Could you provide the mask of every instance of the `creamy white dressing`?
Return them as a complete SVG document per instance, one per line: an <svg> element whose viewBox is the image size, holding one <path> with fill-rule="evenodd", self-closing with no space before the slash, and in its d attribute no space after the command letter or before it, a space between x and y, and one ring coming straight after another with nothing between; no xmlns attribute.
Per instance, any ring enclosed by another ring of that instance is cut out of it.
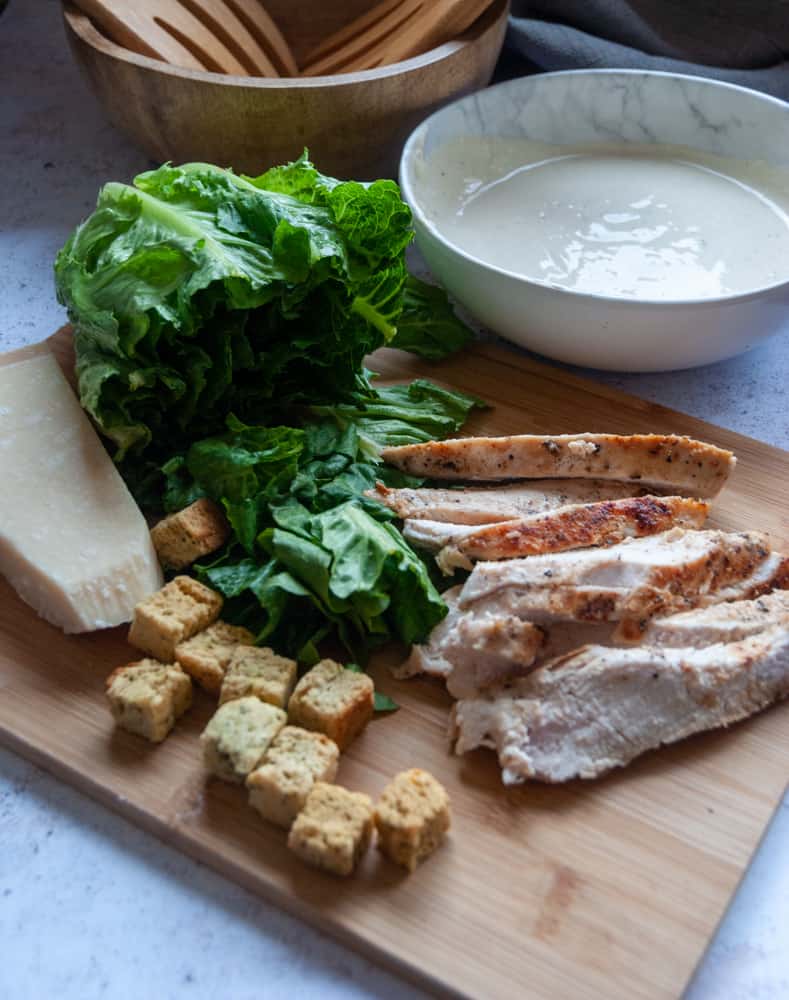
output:
<svg viewBox="0 0 789 1000"><path fill-rule="evenodd" d="M709 298L748 291L789 279L789 172L760 163L724 159L683 148L651 145L553 146L528 141L470 137L443 145L418 165L417 182L419 200L443 235L460 248L493 265L543 283L586 293L651 300L683 300Z"/></svg>

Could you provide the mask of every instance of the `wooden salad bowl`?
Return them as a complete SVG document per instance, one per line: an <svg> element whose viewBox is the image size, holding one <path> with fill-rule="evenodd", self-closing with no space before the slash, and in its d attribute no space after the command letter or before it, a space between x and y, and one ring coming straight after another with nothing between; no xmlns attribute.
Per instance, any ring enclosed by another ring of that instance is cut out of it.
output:
<svg viewBox="0 0 789 1000"><path fill-rule="evenodd" d="M418 122L447 102L487 85L492 75L506 31L509 0L497 0L464 36L400 63L362 72L303 78L269 78L238 76L180 68L124 49L101 34L87 17L68 4L63 7L66 33L77 61L111 120L157 161L207 161L252 175L298 157L306 145L321 171L338 177L365 180L396 175L400 152L405 139ZM309 0L266 0L266 8L281 29L298 61L327 36L368 8L369 0L317 4Z"/></svg>

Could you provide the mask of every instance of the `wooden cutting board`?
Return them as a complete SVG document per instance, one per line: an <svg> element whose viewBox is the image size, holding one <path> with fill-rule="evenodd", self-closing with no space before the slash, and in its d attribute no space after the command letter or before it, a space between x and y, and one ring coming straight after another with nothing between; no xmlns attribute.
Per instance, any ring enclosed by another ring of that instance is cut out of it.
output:
<svg viewBox="0 0 789 1000"><path fill-rule="evenodd" d="M283 832L268 826L247 806L243 789L203 778L197 739L214 706L200 693L194 707L159 748L114 728L103 697L103 680L112 668L135 657L120 629L80 637L66 636L42 621L0 581L0 740L210 866L438 993L483 998L676 998L694 968L783 790L789 771L789 703L745 723L646 755L628 768L593 783L503 789L493 753L481 751L460 759L447 754L444 735L449 699L441 686L429 681L394 682L381 660L373 667L377 685L403 705L399 713L375 721L343 758L338 781L376 796L392 774L410 766L428 767L448 788L454 805L454 825L448 844L410 877L371 851L355 878L343 881L305 868L288 854ZM686 433L735 450L740 464L714 511L717 526L768 530L775 545L789 550L789 454L491 346L480 346L462 356L432 367L399 352L381 351L371 365L390 381L425 375L485 397L495 408L475 417L469 430L488 433L597 431ZM52 341L65 367L70 365L70 334L62 330Z"/></svg>

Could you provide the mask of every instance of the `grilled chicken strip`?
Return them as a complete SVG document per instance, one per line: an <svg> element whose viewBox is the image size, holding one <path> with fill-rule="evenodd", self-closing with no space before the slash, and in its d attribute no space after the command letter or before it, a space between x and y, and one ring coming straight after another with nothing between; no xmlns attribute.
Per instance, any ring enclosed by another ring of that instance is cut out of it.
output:
<svg viewBox="0 0 789 1000"><path fill-rule="evenodd" d="M736 461L731 452L690 438L671 435L619 435L591 433L548 437L532 435L497 437L472 437L387 448L381 454L385 461L410 474L438 479L491 481L561 477L633 481L700 497L714 497L725 483Z"/></svg>
<svg viewBox="0 0 789 1000"><path fill-rule="evenodd" d="M564 507L552 512L486 526L470 530L468 526L458 526L458 532L430 531L426 540L430 544L440 541L443 545L436 558L437 564L449 576L458 568L471 570L475 561L495 561L597 546L609 546L628 538L654 535L674 527L700 528L706 519L710 507L706 502L678 497L646 496ZM419 527L437 522L406 521L404 534L417 545L422 544Z"/></svg>
<svg viewBox="0 0 789 1000"><path fill-rule="evenodd" d="M648 750L683 739L695 733L732 724L789 695L789 631L781 626L733 643L713 645L703 649L613 648L589 645L551 665L539 669L519 683L519 697L494 700L475 699L458 702L454 708L451 734L458 754L482 745L497 750L504 784L511 785L531 779L554 783L579 778L594 778L628 762Z"/></svg>
<svg viewBox="0 0 789 1000"><path fill-rule="evenodd" d="M731 643L778 626L789 629L789 590L778 590L753 600L745 600L711 606L652 620L637 638L644 644L660 647L704 648L715 643Z"/></svg>
<svg viewBox="0 0 789 1000"><path fill-rule="evenodd" d="M447 689L454 698L474 697L478 693L525 675L533 666L546 638L544 630L533 624L512 616L498 616L461 614L442 646L442 655L452 665L446 679Z"/></svg>
<svg viewBox="0 0 789 1000"><path fill-rule="evenodd" d="M741 578L732 580L726 585L701 594L696 606L703 607L750 601L773 590L782 590L789 587L789 559L780 553L771 552L752 572ZM641 642L649 623L645 615L640 618L623 618L613 635L613 640L618 643ZM675 604L673 610L682 610Z"/></svg>
<svg viewBox="0 0 789 1000"><path fill-rule="evenodd" d="M406 519L403 524L402 533L406 540L414 546L430 552L437 553L446 547L467 536L472 535L480 530L479 525L454 524L423 519ZM501 524L513 524L518 522L513 521L501 522Z"/></svg>
<svg viewBox="0 0 789 1000"><path fill-rule="evenodd" d="M414 644L407 659L392 670L394 676L401 679L423 674L444 679L448 676L453 668L443 651L443 644L451 635L461 614L457 606L461 590L460 585L444 591L441 596L448 608L448 612L444 619L435 626L424 644Z"/></svg>
<svg viewBox="0 0 789 1000"><path fill-rule="evenodd" d="M737 598L752 598L777 587L789 587L789 559L769 552L766 537L755 532L691 531L678 528L648 538L630 539L605 549L591 549L496 562L478 562L460 593L459 608L490 612L494 610L540 624L551 621L633 621L630 635L646 626L647 618Z"/></svg>
<svg viewBox="0 0 789 1000"><path fill-rule="evenodd" d="M647 493L632 484L580 479L554 479L487 488L440 489L428 488L389 488L379 482L375 489L366 491L365 495L384 504L405 520L425 519L434 522L448 522L455 525L479 525L499 522L542 513L570 505L618 499Z"/></svg>
<svg viewBox="0 0 789 1000"><path fill-rule="evenodd" d="M454 697L470 697L485 689L525 675L534 663L545 640L545 632L538 627L513 616L494 616L470 614L458 611L457 604L460 588L456 586L442 595L449 608L448 615L432 632L427 643L413 646L408 659L393 672L400 678L423 674L444 679Z"/></svg>

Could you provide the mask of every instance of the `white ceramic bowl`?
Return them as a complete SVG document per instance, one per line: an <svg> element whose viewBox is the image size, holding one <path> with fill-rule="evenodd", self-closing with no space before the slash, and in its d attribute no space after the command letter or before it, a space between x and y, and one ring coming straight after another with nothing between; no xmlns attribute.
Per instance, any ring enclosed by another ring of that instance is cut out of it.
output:
<svg viewBox="0 0 789 1000"><path fill-rule="evenodd" d="M547 285L493 265L453 245L432 220L429 206L419 201L425 186L417 182L430 167L431 156L442 144L464 136L525 138L558 145L620 141L627 144L656 143L689 147L704 153L789 168L789 104L744 88L694 77L638 71L602 70L552 73L512 80L462 99L430 116L412 133L403 151L400 176L403 194L413 210L417 242L431 270L459 302L488 327L516 343L550 357L573 364L618 371L650 371L679 369L714 362L742 352L789 326L789 280L715 298L650 301L583 293Z"/></svg>

